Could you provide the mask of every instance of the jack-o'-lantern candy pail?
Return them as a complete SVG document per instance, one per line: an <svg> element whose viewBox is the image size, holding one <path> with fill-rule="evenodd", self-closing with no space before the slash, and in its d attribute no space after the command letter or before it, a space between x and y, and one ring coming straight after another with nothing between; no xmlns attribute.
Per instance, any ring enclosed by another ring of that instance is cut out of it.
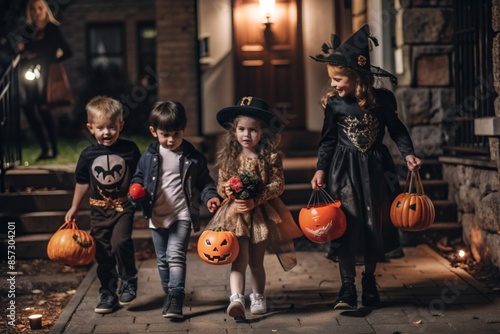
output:
<svg viewBox="0 0 500 334"><path fill-rule="evenodd" d="M202 260L210 264L218 265L231 264L238 256L240 248L239 247L239 243L237 238L233 232L227 231L220 227L213 230L206 230L199 236L197 247L198 254Z"/></svg>
<svg viewBox="0 0 500 334"><path fill-rule="evenodd" d="M95 242L92 236L85 231L78 229L75 221L67 221L56 231L49 241L47 248L47 256L53 261L63 264L73 266L89 264L94 258L96 250Z"/></svg>
<svg viewBox="0 0 500 334"><path fill-rule="evenodd" d="M324 189L320 188L320 190L314 191L308 205L300 210L299 215L299 224L302 231L309 240L318 243L326 243L341 237L345 232L347 224L345 215L341 208L341 202L337 200L333 200ZM320 203L320 197L326 198L326 203Z"/></svg>
<svg viewBox="0 0 500 334"><path fill-rule="evenodd" d="M402 230L412 232L422 231L428 229L433 225L435 217L435 210L434 205L428 196L424 194L423 185L418 170L416 171L409 171L408 174L405 187L405 191L397 196L392 203L390 213L390 217L393 225ZM415 192L411 192L413 187L415 187Z"/></svg>

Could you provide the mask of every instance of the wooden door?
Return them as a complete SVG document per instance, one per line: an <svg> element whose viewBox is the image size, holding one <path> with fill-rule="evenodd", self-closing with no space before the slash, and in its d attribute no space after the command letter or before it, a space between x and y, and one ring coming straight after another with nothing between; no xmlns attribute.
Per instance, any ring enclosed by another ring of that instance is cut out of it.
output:
<svg viewBox="0 0 500 334"><path fill-rule="evenodd" d="M300 8L300 0L276 0L275 11L270 19L271 24L265 25L265 17L261 14L258 0L234 0L233 18L235 55L235 66L236 100L244 96L255 96L266 100L272 107L277 116L283 124L285 129L305 129L305 123L302 54L302 44L300 38L300 20L297 8Z"/></svg>

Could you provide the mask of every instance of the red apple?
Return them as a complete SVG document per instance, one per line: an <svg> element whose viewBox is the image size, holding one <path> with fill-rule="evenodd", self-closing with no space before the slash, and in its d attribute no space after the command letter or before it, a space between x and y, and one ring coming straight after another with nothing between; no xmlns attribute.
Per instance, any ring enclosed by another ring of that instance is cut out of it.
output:
<svg viewBox="0 0 500 334"><path fill-rule="evenodd" d="M146 193L146 192L144 188L141 184L137 183L135 183L131 185L129 189L129 193L133 199L139 199L144 197Z"/></svg>

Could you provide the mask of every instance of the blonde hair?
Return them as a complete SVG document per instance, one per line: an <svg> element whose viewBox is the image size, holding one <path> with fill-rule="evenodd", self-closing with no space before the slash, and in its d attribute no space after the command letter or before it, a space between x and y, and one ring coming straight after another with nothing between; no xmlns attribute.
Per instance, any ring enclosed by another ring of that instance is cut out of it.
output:
<svg viewBox="0 0 500 334"><path fill-rule="evenodd" d="M216 157L217 166L230 175L236 175L238 171L239 163L238 157L242 150L242 148L237 139L236 134L236 126L241 117L249 117L251 116L236 116L229 125L225 134L221 138L219 142ZM280 138L279 134L274 133L264 122L257 118L250 117L259 121L262 128L262 135L260 141L256 147L258 155L258 159L264 162L267 167L272 153L280 153L278 149Z"/></svg>
<svg viewBox="0 0 500 334"><path fill-rule="evenodd" d="M92 123L95 118L106 118L110 119L114 121L123 121L123 108L122 104L118 101L114 99L104 96L96 96L89 101L86 106L87 116L88 123Z"/></svg>
<svg viewBox="0 0 500 334"><path fill-rule="evenodd" d="M360 72L344 66L328 64L327 68L330 79L337 75L347 76L351 80L355 82L353 94L362 110L366 111L376 106L376 101L373 92L373 88L374 80L373 76L363 74ZM322 97L321 102L323 106L326 106L329 98L338 94L334 91L330 90Z"/></svg>
<svg viewBox="0 0 500 334"><path fill-rule="evenodd" d="M50 22L58 26L60 25L60 22L56 20L50 8L45 0L29 0L26 7L26 22L31 25L33 24L33 19L31 15L31 8L33 4L37 2L41 2L47 14L47 22Z"/></svg>

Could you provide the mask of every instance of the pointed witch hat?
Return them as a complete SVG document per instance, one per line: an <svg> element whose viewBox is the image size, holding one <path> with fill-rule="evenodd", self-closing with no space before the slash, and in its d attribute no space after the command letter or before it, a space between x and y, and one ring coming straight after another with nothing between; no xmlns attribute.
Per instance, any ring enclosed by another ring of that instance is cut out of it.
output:
<svg viewBox="0 0 500 334"><path fill-rule="evenodd" d="M309 56L313 59L319 62L323 62L335 65L345 66L369 75L389 77L393 83L397 83L397 78L392 74L378 67L371 65L370 58L370 43L372 43L376 46L378 46L378 40L370 34L369 26L366 24L340 45L340 38L334 34L331 35L331 45L324 43L322 46L322 50L324 54L319 54L315 56Z"/></svg>

